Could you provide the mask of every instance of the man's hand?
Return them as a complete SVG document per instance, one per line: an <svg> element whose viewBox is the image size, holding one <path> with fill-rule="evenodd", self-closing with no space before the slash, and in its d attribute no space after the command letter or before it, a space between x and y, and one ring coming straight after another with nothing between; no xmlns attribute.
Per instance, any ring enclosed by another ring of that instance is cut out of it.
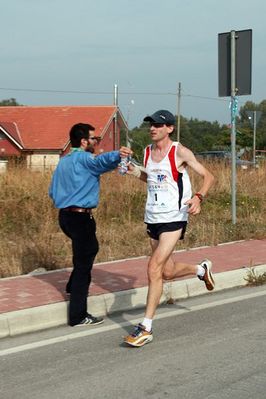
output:
<svg viewBox="0 0 266 399"><path fill-rule="evenodd" d="M195 196L189 200L184 203L187 205L189 205L188 213L192 215L196 215L200 213L201 209L201 203L200 199L196 196Z"/></svg>
<svg viewBox="0 0 266 399"><path fill-rule="evenodd" d="M132 156L133 152L130 148L122 146L119 150L120 156L121 158L125 158L129 156Z"/></svg>

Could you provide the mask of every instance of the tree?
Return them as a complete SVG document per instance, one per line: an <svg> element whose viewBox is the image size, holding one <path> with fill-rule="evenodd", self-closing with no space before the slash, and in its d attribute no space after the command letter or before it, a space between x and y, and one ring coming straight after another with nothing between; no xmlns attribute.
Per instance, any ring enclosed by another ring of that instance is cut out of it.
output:
<svg viewBox="0 0 266 399"><path fill-rule="evenodd" d="M147 123L142 123L140 126L133 129L129 132L129 138L131 146L132 149L134 153L134 157L138 162L142 163L143 159L144 151L144 149L149 143L150 145L151 141L148 128Z"/></svg>
<svg viewBox="0 0 266 399"><path fill-rule="evenodd" d="M239 127L241 131L243 130L249 137L249 146L252 147L253 143L253 127L250 123L248 116L247 111L261 111L262 113L259 121L256 128L256 148L261 150L266 149L266 100L264 100L259 104L255 104L254 102L248 101L244 104L244 106L240 108Z"/></svg>
<svg viewBox="0 0 266 399"><path fill-rule="evenodd" d="M17 106L22 105L18 103L15 98L11 98L9 99L5 99L1 101L0 102L0 106Z"/></svg>

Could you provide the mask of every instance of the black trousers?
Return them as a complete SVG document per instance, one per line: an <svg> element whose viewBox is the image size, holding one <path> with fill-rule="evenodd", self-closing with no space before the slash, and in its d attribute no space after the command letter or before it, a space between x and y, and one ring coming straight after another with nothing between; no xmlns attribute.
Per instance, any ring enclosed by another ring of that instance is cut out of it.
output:
<svg viewBox="0 0 266 399"><path fill-rule="evenodd" d="M66 289L70 294L69 317L69 324L72 326L79 323L87 314L87 299L89 287L91 280L91 272L94 260L99 248L98 241L96 235L96 224L93 216L87 213L82 213L60 210L59 213L59 224L63 232L72 240L73 262L73 270L70 276Z"/></svg>

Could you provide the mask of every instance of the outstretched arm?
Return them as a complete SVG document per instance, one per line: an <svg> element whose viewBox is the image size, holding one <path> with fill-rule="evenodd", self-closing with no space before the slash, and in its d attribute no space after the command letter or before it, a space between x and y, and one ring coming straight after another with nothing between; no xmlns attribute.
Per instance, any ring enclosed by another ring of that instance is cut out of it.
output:
<svg viewBox="0 0 266 399"><path fill-rule="evenodd" d="M95 175L100 175L116 168L121 160L121 158L131 156L133 153L131 149L127 147L122 147L117 151L113 151L100 154L96 157L91 156L87 156L86 159L87 165L90 169L92 173L95 173Z"/></svg>

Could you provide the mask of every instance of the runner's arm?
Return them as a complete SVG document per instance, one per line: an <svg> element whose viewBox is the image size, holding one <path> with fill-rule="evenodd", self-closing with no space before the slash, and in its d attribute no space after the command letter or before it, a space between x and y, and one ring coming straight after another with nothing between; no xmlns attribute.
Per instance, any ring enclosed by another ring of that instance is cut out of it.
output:
<svg viewBox="0 0 266 399"><path fill-rule="evenodd" d="M214 177L211 172L200 163L196 158L192 151L185 147L181 145L177 149L177 155L180 160L187 165L199 175L203 178L203 182L197 194L201 194L199 195L194 195L190 200L186 201L189 206L189 212L193 215L200 213L201 208L200 206L202 199L200 199L200 195L204 198L207 194L214 182Z"/></svg>

